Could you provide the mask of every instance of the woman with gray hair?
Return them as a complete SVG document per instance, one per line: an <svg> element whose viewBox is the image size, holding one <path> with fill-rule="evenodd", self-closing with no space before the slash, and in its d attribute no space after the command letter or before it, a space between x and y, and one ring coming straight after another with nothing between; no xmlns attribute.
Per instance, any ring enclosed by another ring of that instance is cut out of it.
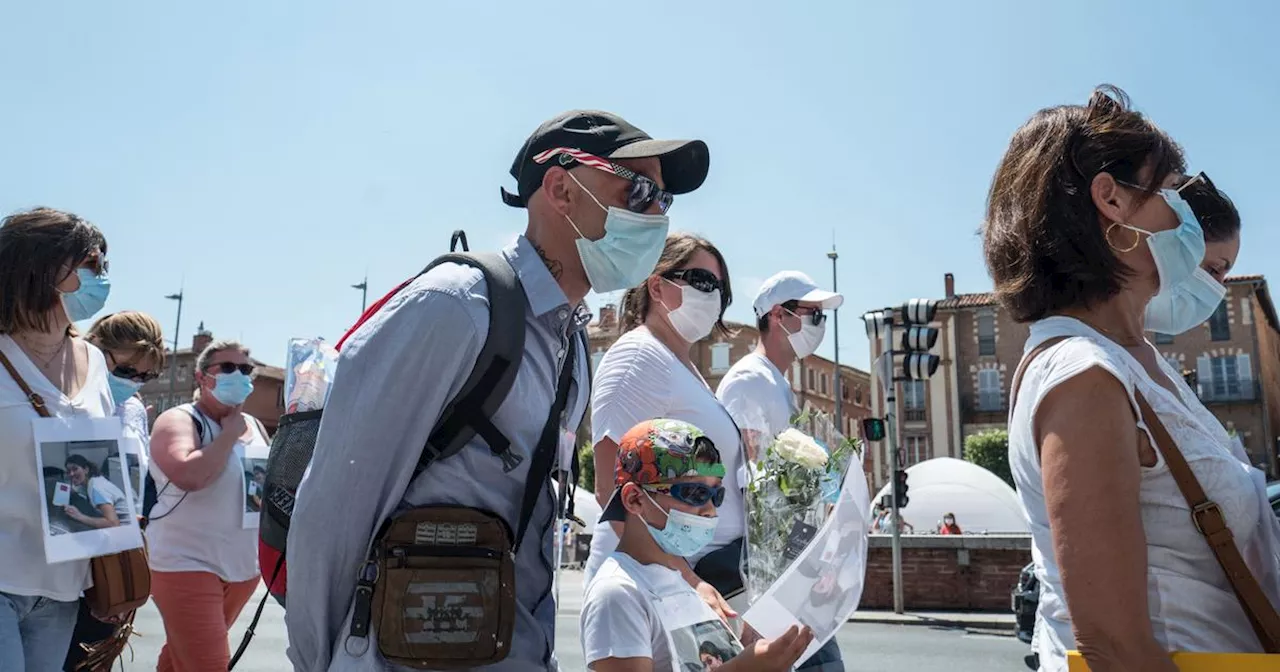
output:
<svg viewBox="0 0 1280 672"><path fill-rule="evenodd" d="M151 440L152 460L150 469L158 492L146 533L149 543L153 598L165 624L166 642L159 658L157 670L226 671L229 661L228 630L252 595L257 584L256 530L244 527L245 482L242 463L246 448L267 445L267 433L259 422L241 411L252 390L255 366L246 347L230 340L211 343L197 358L194 375L198 385L195 402L170 409L157 418Z"/></svg>

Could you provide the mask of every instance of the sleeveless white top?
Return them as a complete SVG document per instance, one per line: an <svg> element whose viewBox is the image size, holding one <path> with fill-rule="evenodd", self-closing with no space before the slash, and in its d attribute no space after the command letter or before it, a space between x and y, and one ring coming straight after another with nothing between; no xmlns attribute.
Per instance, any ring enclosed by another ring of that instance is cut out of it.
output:
<svg viewBox="0 0 1280 672"><path fill-rule="evenodd" d="M146 533L152 570L162 572L210 572L227 582L243 582L259 577L257 557L257 528L243 528L246 488L242 459L245 443L238 443L228 454L226 466L215 481L199 491L185 492L170 482L152 459L149 470L155 481L158 495ZM191 403L178 408L195 417L202 427L202 447L211 444L221 432L220 425L206 417ZM251 445L268 444L251 416L245 417L252 434Z"/></svg>
<svg viewBox="0 0 1280 672"><path fill-rule="evenodd" d="M1045 350L1026 368L1009 425L1009 457L1013 475L1033 536L1033 558L1042 588L1037 617L1037 647L1043 671L1066 671L1065 651L1075 648L1070 617L1051 540L1037 447L1032 426L1040 402L1054 387L1091 368L1100 367L1115 376L1127 389L1136 419L1139 415L1134 390L1141 392L1173 438L1210 499L1219 504L1247 563L1273 603L1280 606L1280 526L1266 499L1264 475L1249 464L1248 458L1172 367L1158 356L1161 371L1176 385L1178 397L1154 381L1139 362L1123 348L1076 319L1053 316L1032 325L1025 352L1052 338L1069 337ZM1189 508L1161 455L1154 467L1142 467L1139 503L1147 549L1149 610L1155 636L1167 651L1261 652L1260 644L1209 545L1193 525ZM1154 447L1155 442L1148 429L1138 421Z"/></svg>

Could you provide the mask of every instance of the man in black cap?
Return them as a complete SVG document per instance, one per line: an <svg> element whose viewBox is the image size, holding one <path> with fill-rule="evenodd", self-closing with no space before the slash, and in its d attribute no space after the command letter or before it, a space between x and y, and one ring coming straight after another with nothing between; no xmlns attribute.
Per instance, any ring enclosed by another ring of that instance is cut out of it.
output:
<svg viewBox="0 0 1280 672"><path fill-rule="evenodd" d="M297 494L287 545L289 657L298 671L397 669L384 658L376 632L358 628L357 572L384 521L402 511L436 505L474 508L501 518L512 532L517 530L526 481L546 475L530 473L531 455L548 421L563 365L574 367L559 434L571 436L588 405L588 352L572 346L590 319L583 300L589 289L604 293L637 285L650 274L664 246L672 197L698 189L710 166L707 146L701 141L657 141L614 114L574 110L545 123L525 142L510 170L517 184L515 193L501 192L507 205L528 209L526 233L501 253L520 281L526 297L524 351L513 388L489 419L507 441L516 459L504 460L478 435L454 455L433 461L420 475L413 476L426 440L471 373L489 334L489 302L484 274L472 266L444 262L411 281L375 306L344 343L310 467ZM555 499L545 486L538 496L527 530L515 556L515 623L509 651L502 661L476 668L496 672L559 669L554 652L555 604L552 596Z"/></svg>

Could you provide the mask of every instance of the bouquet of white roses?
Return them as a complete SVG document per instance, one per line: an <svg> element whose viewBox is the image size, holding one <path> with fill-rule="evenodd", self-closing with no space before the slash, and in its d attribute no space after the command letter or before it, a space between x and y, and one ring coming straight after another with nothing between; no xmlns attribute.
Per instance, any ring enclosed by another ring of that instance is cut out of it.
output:
<svg viewBox="0 0 1280 672"><path fill-rule="evenodd" d="M835 503L848 467L861 452L860 441L841 437L826 416L805 414L794 420L791 427L777 435L749 467L750 479L746 489L747 545L743 567L749 599L754 602L787 568L807 545L826 518L830 505ZM815 434L828 439L825 443L814 438Z"/></svg>

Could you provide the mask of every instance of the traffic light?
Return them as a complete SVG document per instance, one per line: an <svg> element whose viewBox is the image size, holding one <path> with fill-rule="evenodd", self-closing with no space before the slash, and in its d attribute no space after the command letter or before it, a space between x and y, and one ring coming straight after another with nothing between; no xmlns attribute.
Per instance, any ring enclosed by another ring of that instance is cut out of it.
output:
<svg viewBox="0 0 1280 672"><path fill-rule="evenodd" d="M893 492L897 501L897 508L901 509L906 507L909 503L909 499L907 495L908 487L907 471L903 470L898 470L894 472L894 485Z"/></svg>
<svg viewBox="0 0 1280 672"><path fill-rule="evenodd" d="M861 421L865 440L869 442L876 442L885 439L885 424L883 419L879 418L865 418Z"/></svg>
<svg viewBox="0 0 1280 672"><path fill-rule="evenodd" d="M900 350L903 354L901 373L904 378L910 380L922 380L930 377L936 372L941 358L929 352L936 344L940 330L929 325L936 315L937 301L929 299L911 299L899 309L904 329L902 336Z"/></svg>

